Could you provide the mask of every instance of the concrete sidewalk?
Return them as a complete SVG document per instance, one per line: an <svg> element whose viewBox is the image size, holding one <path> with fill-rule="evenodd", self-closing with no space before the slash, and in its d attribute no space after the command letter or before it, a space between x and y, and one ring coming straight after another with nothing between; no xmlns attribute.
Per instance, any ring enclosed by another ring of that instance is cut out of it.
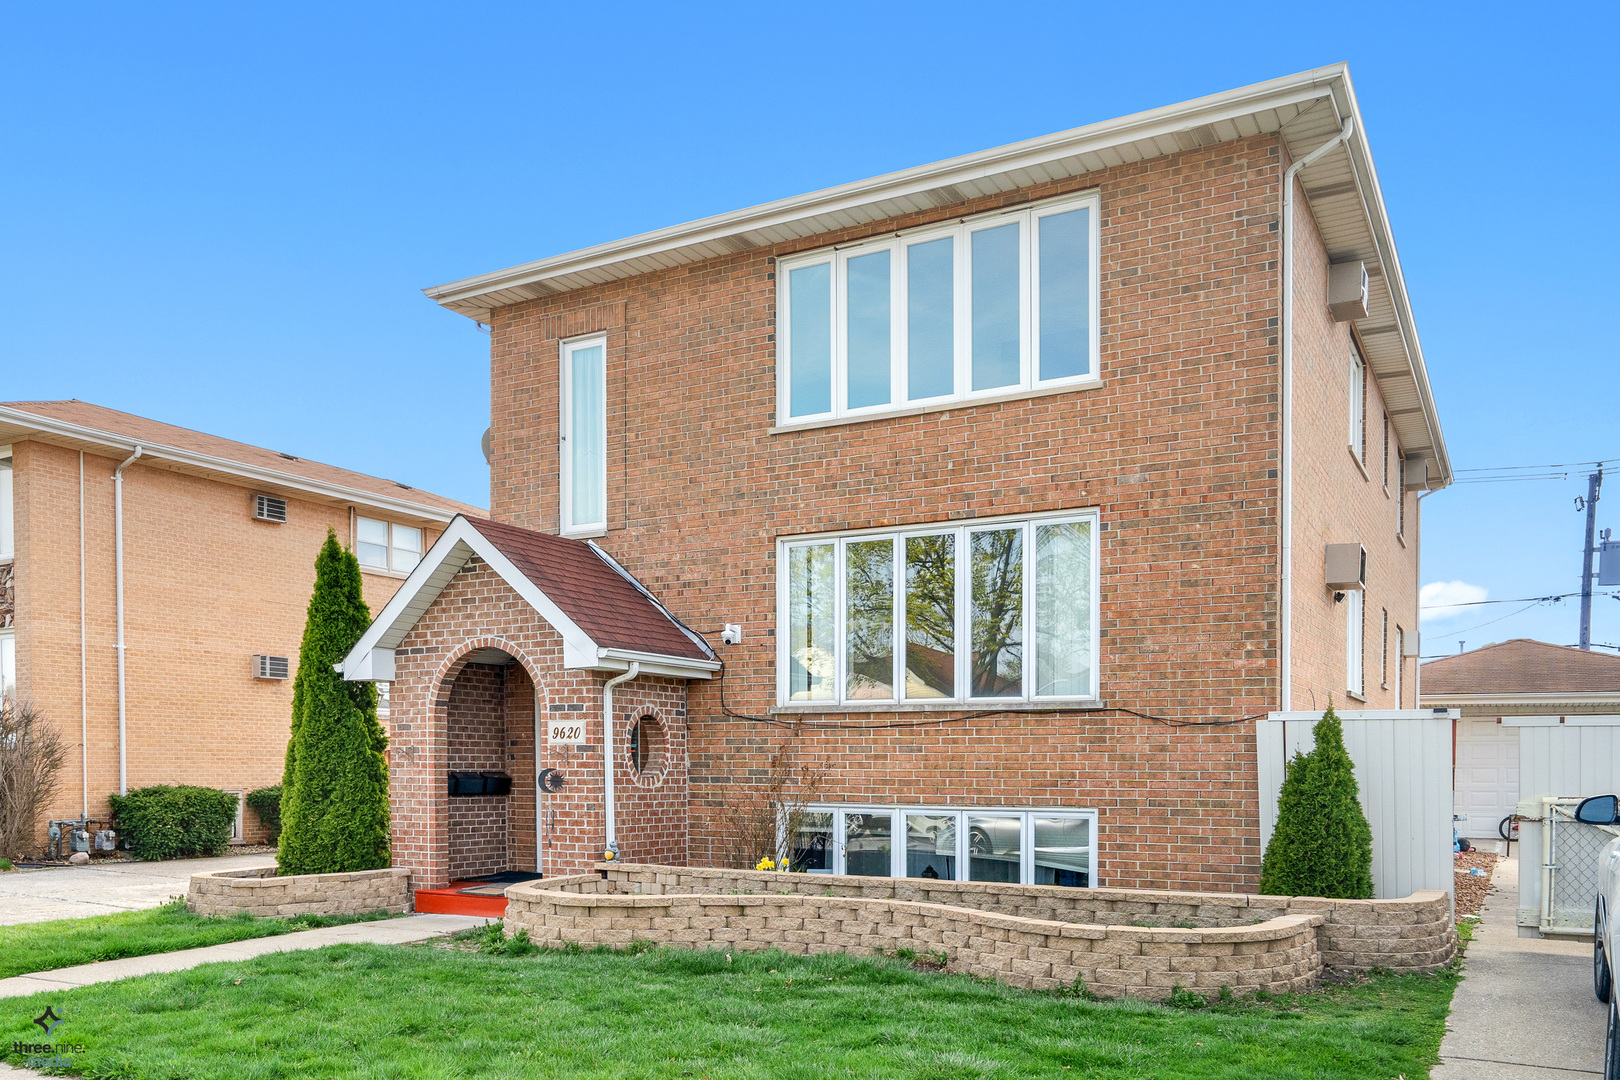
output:
<svg viewBox="0 0 1620 1080"><path fill-rule="evenodd" d="M312 949L343 943L405 944L446 936L493 920L467 916L427 914L373 922L352 924L146 956L121 959L0 979L0 998L63 990L151 974L178 971L213 962L240 961L271 953Z"/></svg>
<svg viewBox="0 0 1620 1080"><path fill-rule="evenodd" d="M1601 1075L1607 1006L1598 1003L1592 992L1592 944L1586 941L1518 937L1516 922L1518 859L1501 860L1493 873L1493 886L1464 961L1464 977L1455 994L1438 1064L1430 1080L1566 1080Z"/></svg>
<svg viewBox="0 0 1620 1080"><path fill-rule="evenodd" d="M174 896L185 896L192 873L230 869L246 869L275 865L274 853L148 862L115 860L93 860L86 865L14 870L0 874L0 925L77 918L158 907Z"/></svg>

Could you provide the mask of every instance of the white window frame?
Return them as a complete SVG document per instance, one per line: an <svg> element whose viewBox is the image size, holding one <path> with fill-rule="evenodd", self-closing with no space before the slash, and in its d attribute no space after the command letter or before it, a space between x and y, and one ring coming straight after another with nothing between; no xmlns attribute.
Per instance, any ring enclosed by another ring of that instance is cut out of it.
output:
<svg viewBox="0 0 1620 1080"><path fill-rule="evenodd" d="M1363 593L1359 590L1349 590L1346 594L1346 659L1347 665L1346 690L1360 698L1365 694L1364 619L1365 608Z"/></svg>
<svg viewBox="0 0 1620 1080"><path fill-rule="evenodd" d="M607 505L606 460L607 456L606 391L607 349L606 335L601 332L562 340L559 344L559 460L560 534L566 536L600 536L606 533L606 509ZM604 390L602 402L601 427L604 442L601 465L596 479L602 495L603 520L594 522L576 522L572 520L573 455L572 446L572 355L574 351L598 346L602 349Z"/></svg>
<svg viewBox="0 0 1620 1080"><path fill-rule="evenodd" d="M15 649L15 635L12 629L0 631L0 699L15 695L15 668L16 664Z"/></svg>
<svg viewBox="0 0 1620 1080"><path fill-rule="evenodd" d="M872 529L779 538L777 548L777 705L816 710L836 709L857 711L868 706L968 704L981 706L1060 702L1088 703L1100 698L1100 513L1096 509L930 523L898 529ZM1083 695L1035 695L1035 652L1036 630L1034 530L1036 526L1088 522L1091 534L1090 629L1091 693ZM1011 527L1023 528L1023 693L1015 697L971 697L971 535L976 532L1002 530ZM904 696L905 541L909 538L954 534L956 655L954 696L949 698L908 698ZM850 542L892 539L895 563L893 604L894 666L891 682L895 695L885 699L846 699L847 630L846 619L846 547ZM790 689L789 552L795 548L829 544L834 545L834 696L829 699L791 700Z"/></svg>
<svg viewBox="0 0 1620 1080"><path fill-rule="evenodd" d="M1100 195L1094 191L1017 208L971 216L945 225L935 224L851 244L783 258L777 262L777 427L786 427L899 413L948 402L1004 397L1030 391L1100 382ZM1039 380L1038 242L1040 218L1089 207L1089 370L1085 375ZM1020 378L1016 384L972 390L971 234L1014 222L1020 224ZM916 400L908 399L908 247L948 236L953 236L954 392ZM877 405L848 408L847 305L847 262L853 257L890 250L890 402ZM797 416L791 415L791 272L818 263L830 263L831 410Z"/></svg>
<svg viewBox="0 0 1620 1080"><path fill-rule="evenodd" d="M967 881L970 863L968 817L973 816L998 816L1020 819L1020 873L1018 885L1034 884L1035 863L1034 824L1036 818L1061 817L1089 820L1089 863L1087 888L1101 887L1098 875L1098 812L1095 808L1055 807L955 806L866 803L817 803L803 807L805 813L828 813L832 815L831 829L832 843L829 853L830 868L809 873L843 875L847 873L847 833L845 819L848 814L889 814L891 818L891 845L889 878L916 881L929 879L907 877L906 820L907 815L956 817L956 881ZM777 858L791 857L790 840L785 834L785 819L779 827Z"/></svg>
<svg viewBox="0 0 1620 1080"><path fill-rule="evenodd" d="M1352 340L1349 385L1349 418L1348 443L1351 454L1365 466L1365 411L1366 389L1366 365L1358 348Z"/></svg>
<svg viewBox="0 0 1620 1080"><path fill-rule="evenodd" d="M10 445L0 446L0 475L0 562L11 561L15 555L15 475L14 462Z"/></svg>
<svg viewBox="0 0 1620 1080"><path fill-rule="evenodd" d="M355 551L357 560L363 572L384 571L397 574L408 574L425 556L428 546L426 530L422 526L400 525L386 519L367 517L363 515L355 515ZM386 565L380 566L374 563L359 561L359 521L366 521L384 524L387 530ZM410 567L400 568L395 566L395 552L400 549L395 541L395 528L413 529L418 535L421 550L414 552L418 562Z"/></svg>
<svg viewBox="0 0 1620 1080"><path fill-rule="evenodd" d="M1396 623L1395 632L1395 681L1394 685L1395 701L1395 707L1398 711L1403 708L1403 692L1405 649L1404 629Z"/></svg>

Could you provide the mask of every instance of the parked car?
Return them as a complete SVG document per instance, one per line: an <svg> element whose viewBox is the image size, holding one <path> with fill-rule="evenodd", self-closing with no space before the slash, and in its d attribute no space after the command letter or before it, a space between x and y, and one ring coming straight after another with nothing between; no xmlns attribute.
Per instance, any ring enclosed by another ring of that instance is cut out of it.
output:
<svg viewBox="0 0 1620 1080"><path fill-rule="evenodd" d="M1599 1000L1609 1005L1605 1050L1604 1080L1620 1080L1620 995L1614 991L1615 961L1620 955L1616 946L1616 924L1620 919L1620 835L1600 852L1599 885L1595 907L1594 938L1594 991ZM1586 799L1578 805L1575 815L1577 821L1591 825L1612 826L1620 823L1620 797L1610 794Z"/></svg>

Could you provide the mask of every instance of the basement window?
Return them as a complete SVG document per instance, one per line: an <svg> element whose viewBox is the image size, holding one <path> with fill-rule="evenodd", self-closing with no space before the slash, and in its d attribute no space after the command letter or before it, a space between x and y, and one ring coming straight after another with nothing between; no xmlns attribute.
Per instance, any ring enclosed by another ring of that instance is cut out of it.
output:
<svg viewBox="0 0 1620 1080"><path fill-rule="evenodd" d="M864 876L1095 887L1096 811L1067 809L935 808L912 806L866 806L816 805L790 815L778 840L794 871Z"/></svg>
<svg viewBox="0 0 1620 1080"><path fill-rule="evenodd" d="M1097 381L1099 198L1088 195L972 217L781 260L778 266L778 414L785 424L881 414L907 408Z"/></svg>
<svg viewBox="0 0 1620 1080"><path fill-rule="evenodd" d="M420 562L423 549L422 529L361 517L356 519L356 555L362 567L403 572L408 572Z"/></svg>

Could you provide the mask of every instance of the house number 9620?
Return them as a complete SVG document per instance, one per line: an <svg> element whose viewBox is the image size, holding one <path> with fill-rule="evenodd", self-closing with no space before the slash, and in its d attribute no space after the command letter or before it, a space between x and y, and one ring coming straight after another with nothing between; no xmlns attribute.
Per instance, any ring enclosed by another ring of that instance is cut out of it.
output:
<svg viewBox="0 0 1620 1080"><path fill-rule="evenodd" d="M565 722L551 721L549 725L548 741L549 745L582 745L585 741L584 724L579 722Z"/></svg>

